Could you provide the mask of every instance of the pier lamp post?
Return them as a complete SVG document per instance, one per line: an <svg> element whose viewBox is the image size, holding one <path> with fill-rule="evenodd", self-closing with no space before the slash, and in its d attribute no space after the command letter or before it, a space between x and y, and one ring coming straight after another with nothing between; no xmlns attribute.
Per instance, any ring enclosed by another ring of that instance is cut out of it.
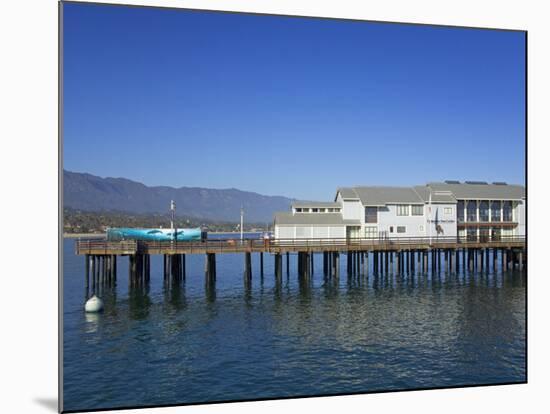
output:
<svg viewBox="0 0 550 414"><path fill-rule="evenodd" d="M432 242L432 233L431 228L432 222L431 224L432 202L432 191L430 187L429 192L428 212L428 221L429 239L429 243L431 246Z"/></svg>
<svg viewBox="0 0 550 414"><path fill-rule="evenodd" d="M243 239L243 223L244 211L243 206L241 206L240 213L240 236L241 242Z"/></svg>
<svg viewBox="0 0 550 414"><path fill-rule="evenodd" d="M174 240L176 240L176 232L177 230L175 228L175 216L176 204L174 200L171 200L170 208L171 212L171 229L173 232L174 236Z"/></svg>

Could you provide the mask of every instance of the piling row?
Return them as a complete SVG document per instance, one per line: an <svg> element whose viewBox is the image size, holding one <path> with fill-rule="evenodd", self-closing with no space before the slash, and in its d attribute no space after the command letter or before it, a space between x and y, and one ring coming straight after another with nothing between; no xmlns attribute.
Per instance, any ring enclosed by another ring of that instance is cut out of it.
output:
<svg viewBox="0 0 550 414"><path fill-rule="evenodd" d="M87 297L97 293L100 286L108 285L112 285L116 282L117 272L117 255L89 255L88 253L85 257L85 281L86 295Z"/></svg>
<svg viewBox="0 0 550 414"><path fill-rule="evenodd" d="M438 273L442 271L449 273L478 270L484 272L498 269L500 258L500 268L504 271L511 269L523 270L525 263L524 249L454 248L443 249L368 251L346 251L346 268L348 277L368 276L370 268L375 275L379 274L394 273L399 275L431 272ZM85 254L85 283L87 294L91 286L91 292L95 293L98 286L115 282L117 275L117 255L105 255ZM128 272L130 285L147 283L150 279L150 254L133 254L129 256ZM186 258L184 254L163 254L164 278L167 282L184 280L186 276ZM322 251L323 275L330 278L339 278L340 270L340 251L335 251ZM300 278L310 279L315 271L315 255L312 251L297 252L297 273ZM205 279L209 282L216 282L216 258L214 253L206 253L205 258ZM243 272L245 283L252 281L252 252L245 252ZM274 253L274 275L278 281L282 278L283 268L283 253ZM264 277L264 259L262 251L259 255L260 263L260 276ZM285 252L287 278L290 272L289 252Z"/></svg>

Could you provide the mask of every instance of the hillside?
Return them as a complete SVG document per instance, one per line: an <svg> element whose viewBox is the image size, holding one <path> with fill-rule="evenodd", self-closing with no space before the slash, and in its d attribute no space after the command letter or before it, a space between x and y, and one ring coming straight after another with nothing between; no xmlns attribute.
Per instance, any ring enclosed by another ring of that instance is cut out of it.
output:
<svg viewBox="0 0 550 414"><path fill-rule="evenodd" d="M176 201L178 215L224 221L236 222L240 221L240 209L242 204L245 211L245 218L247 222L267 223L273 221L273 213L277 211L288 211L289 207L293 200L282 196L268 196L236 189L213 189L190 187L147 186L138 182L123 178L103 178L89 174L64 171L64 208L69 208L87 211L124 211L137 214L168 213L171 199Z"/></svg>

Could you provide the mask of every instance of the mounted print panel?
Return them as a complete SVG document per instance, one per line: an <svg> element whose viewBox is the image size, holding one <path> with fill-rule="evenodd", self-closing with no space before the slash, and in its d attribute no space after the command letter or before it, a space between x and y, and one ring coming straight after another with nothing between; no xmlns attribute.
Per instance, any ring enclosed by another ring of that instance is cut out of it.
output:
<svg viewBox="0 0 550 414"><path fill-rule="evenodd" d="M61 2L63 240L61 366L62 411L67 412L398 391L526 382L526 231L525 90L526 32L507 30L69 2Z"/></svg>

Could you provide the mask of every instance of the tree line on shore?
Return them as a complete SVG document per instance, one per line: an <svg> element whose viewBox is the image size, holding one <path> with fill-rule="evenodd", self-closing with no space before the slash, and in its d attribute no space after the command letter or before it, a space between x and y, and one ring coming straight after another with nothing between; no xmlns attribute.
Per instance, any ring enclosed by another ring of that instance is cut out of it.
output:
<svg viewBox="0 0 550 414"><path fill-rule="evenodd" d="M158 228L170 228L170 218L169 214L138 214L114 211L93 212L68 208L64 208L63 227L64 233L72 234L77 233L103 233L108 227ZM240 231L239 223L208 220L182 215L177 215L175 219L174 223L177 228L195 228L200 227L203 231L220 232L225 232ZM266 231L270 227L268 223L246 223L243 225L244 231Z"/></svg>

